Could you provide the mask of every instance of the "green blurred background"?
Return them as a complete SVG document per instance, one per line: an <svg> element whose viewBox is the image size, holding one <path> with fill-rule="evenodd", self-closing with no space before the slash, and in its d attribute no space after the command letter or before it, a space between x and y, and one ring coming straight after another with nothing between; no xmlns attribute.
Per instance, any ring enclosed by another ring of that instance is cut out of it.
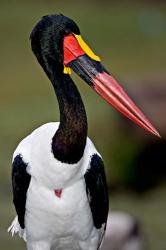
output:
<svg viewBox="0 0 166 250"><path fill-rule="evenodd" d="M166 6L165 1L100 1L38 0L34 1L9 0L11 1L0 0L0 53L1 57L0 64L0 125L0 249L25 249L24 243L17 237L13 238L7 234L7 229L15 213L12 203L10 174L12 154L19 141L34 129L44 123L59 120L59 113L57 103L51 85L34 58L30 48L29 35L34 25L41 16L52 13L62 13L74 19L81 28L82 35L98 55L102 58L102 62L109 70L122 84L156 125L164 138L166 134L166 117L165 113L166 103L166 90L165 86L166 74ZM110 191L110 208L129 212L138 217L141 222L150 250L166 250L166 245L166 210L165 159L166 149L164 139L160 140L148 134L122 117L101 99L85 84L73 74L72 74L80 90L86 107L89 124L89 135L104 158ZM145 192L147 182L151 173L151 165L154 174L157 178L149 185L160 184ZM139 169L143 169L141 174ZM136 189L137 193L132 190Z"/></svg>

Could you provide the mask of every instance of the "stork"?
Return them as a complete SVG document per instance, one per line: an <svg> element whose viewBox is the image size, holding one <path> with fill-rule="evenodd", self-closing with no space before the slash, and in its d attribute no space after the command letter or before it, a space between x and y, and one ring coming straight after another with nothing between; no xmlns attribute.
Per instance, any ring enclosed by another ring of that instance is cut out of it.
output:
<svg viewBox="0 0 166 250"><path fill-rule="evenodd" d="M81 37L79 28L73 20L61 14L44 16L36 25L33 29L30 36L32 49L39 63L47 75L51 82L57 97L60 111L60 122L51 122L43 125L35 130L28 136L20 142L14 153L12 165L12 175L13 199L17 215L14 220L9 229L13 234L17 233L26 240L27 250L47 250L54 249L58 250L62 249L73 250L96 250L100 248L105 233L108 210L108 195L103 160L92 142L87 136L87 119L85 109L80 95L70 76L71 69L76 73L94 90L109 103L134 122L155 135L159 136L158 132L143 114L136 106L117 82L100 63L100 59L89 47Z"/></svg>

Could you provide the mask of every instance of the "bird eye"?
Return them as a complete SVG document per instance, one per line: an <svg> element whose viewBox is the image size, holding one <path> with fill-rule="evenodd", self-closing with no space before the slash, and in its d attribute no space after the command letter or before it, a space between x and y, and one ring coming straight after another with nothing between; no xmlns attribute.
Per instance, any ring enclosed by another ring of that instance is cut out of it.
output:
<svg viewBox="0 0 166 250"><path fill-rule="evenodd" d="M68 29L65 29L64 31L65 35L68 35L72 32Z"/></svg>

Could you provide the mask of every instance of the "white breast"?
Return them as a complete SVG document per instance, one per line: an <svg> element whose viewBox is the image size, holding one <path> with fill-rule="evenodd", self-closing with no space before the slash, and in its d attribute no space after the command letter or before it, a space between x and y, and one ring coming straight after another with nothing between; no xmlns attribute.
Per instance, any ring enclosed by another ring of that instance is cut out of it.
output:
<svg viewBox="0 0 166 250"><path fill-rule="evenodd" d="M58 128L59 123L48 123L37 129L20 143L15 152L14 157L18 154L22 155L23 159L28 165L28 171L31 176L31 181L27 196L25 220L27 238L33 238L37 240L47 237L53 240L59 237L66 237L72 235L76 236L82 240L87 238L91 231L94 231L92 215L87 198L84 177L85 172L90 166L91 155L98 153L88 137L83 157L77 164L69 164L63 163L55 159L51 149L52 138ZM60 199L54 194L54 189L62 189L62 195ZM81 226L81 230L77 229Z"/></svg>
<svg viewBox="0 0 166 250"><path fill-rule="evenodd" d="M23 159L28 165L28 169L29 174L37 180L42 185L51 189L60 189L74 182L74 180L78 179L83 176L89 166L90 159L93 154L97 153L97 151L89 138L88 137L83 157L78 163L74 164L67 164L62 162L55 159L53 154L51 145L52 143L52 139L60 124L52 122L53 123L48 123L42 126L35 130L27 137L23 140L21 142L18 146L14 153L14 157L19 154L23 155Z"/></svg>
<svg viewBox="0 0 166 250"><path fill-rule="evenodd" d="M79 237L86 238L89 234L90 231L93 226L93 223L90 210L87 199L84 180L82 179L71 186L63 189L61 198L56 197L53 190L51 191L44 187L39 186L33 179L31 185L28 191L28 194L26 208L26 220L27 236L32 237L32 234L35 240L45 237L54 239L60 237L66 237L70 235L78 235L78 229L81 224L81 232L79 232Z"/></svg>

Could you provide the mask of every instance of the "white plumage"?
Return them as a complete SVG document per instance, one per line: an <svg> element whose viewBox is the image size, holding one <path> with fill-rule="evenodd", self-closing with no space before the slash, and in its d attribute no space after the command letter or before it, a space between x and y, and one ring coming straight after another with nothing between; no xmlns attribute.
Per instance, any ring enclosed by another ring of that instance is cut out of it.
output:
<svg viewBox="0 0 166 250"><path fill-rule="evenodd" d="M21 237L28 239L29 249L41 250L42 249L49 249L51 245L59 246L55 249L90 249L97 249L97 247L101 231L96 229L93 225L93 220L87 197L84 178L85 173L89 167L91 156L98 153L90 139L88 137L83 157L77 164L69 165L61 162L55 159L50 149L51 149L52 138L58 128L59 123L49 123L40 127L34 131L27 137L21 141L14 153L14 157L17 155L22 155L23 159L28 165L27 171L31 176L31 181L27 193L25 220L26 227L23 231L19 225L18 220L15 218L14 222L9 229L13 234L18 232ZM61 199L57 197L54 192L55 189L62 189L62 194Z"/></svg>

